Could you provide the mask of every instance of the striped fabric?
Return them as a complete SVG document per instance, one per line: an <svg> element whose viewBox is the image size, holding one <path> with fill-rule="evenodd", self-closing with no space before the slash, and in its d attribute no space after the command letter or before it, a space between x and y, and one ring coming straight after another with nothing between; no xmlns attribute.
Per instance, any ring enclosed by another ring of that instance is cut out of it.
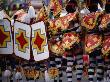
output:
<svg viewBox="0 0 110 82"><path fill-rule="evenodd" d="M69 53L67 56L67 67L66 71L67 75L67 82L72 82L72 74L73 76L72 72L73 60L73 55Z"/></svg>
<svg viewBox="0 0 110 82"><path fill-rule="evenodd" d="M50 67L55 67L55 58L54 57L50 57Z"/></svg>
<svg viewBox="0 0 110 82"><path fill-rule="evenodd" d="M50 57L50 67L56 67L55 58L56 57ZM56 79L55 77L54 82L57 82L57 78Z"/></svg>
<svg viewBox="0 0 110 82"><path fill-rule="evenodd" d="M107 71L107 81L110 82L110 66L109 64Z"/></svg>
<svg viewBox="0 0 110 82"><path fill-rule="evenodd" d="M106 60L105 58L105 62L106 72L105 70L106 74L106 80L105 78L106 81L104 82L110 82L110 57L108 56Z"/></svg>
<svg viewBox="0 0 110 82"><path fill-rule="evenodd" d="M103 71L104 70L103 67L104 63L103 65L103 60L101 56L101 51L100 50L96 50L90 54L90 65L88 70L89 80L91 82L93 82L94 74L95 65L97 62L97 64L96 68L97 66L96 70L97 82L101 82L103 79L103 74L104 76Z"/></svg>
<svg viewBox="0 0 110 82"><path fill-rule="evenodd" d="M72 74L73 76L72 71L72 67L71 66L67 66L67 71L66 69L67 77L67 82L72 82Z"/></svg>
<svg viewBox="0 0 110 82"><path fill-rule="evenodd" d="M55 60L56 64L56 66L59 70L59 82L62 82L62 76L63 78L62 74L62 70L61 68L62 62L62 56L56 56Z"/></svg>
<svg viewBox="0 0 110 82"><path fill-rule="evenodd" d="M76 71L77 81L81 81L81 79L83 72L83 54L81 41L77 46L76 44L76 48L77 52L76 55L76 59L75 59L77 64L76 68L77 70Z"/></svg>
<svg viewBox="0 0 110 82"><path fill-rule="evenodd" d="M77 68L76 72L77 70L76 74L77 72L76 76L77 74L77 80L80 81L81 81L81 79L83 71L83 55L84 54L80 53L76 55Z"/></svg>

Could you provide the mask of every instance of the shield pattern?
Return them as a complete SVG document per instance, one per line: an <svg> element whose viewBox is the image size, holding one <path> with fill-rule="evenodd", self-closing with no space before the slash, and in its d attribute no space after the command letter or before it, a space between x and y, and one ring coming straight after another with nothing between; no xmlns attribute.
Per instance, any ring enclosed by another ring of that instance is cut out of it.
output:
<svg viewBox="0 0 110 82"><path fill-rule="evenodd" d="M92 29L96 26L98 17L102 14L99 12L94 12L96 13L92 13L88 14L82 18L82 23L81 21L82 26L86 27L88 29Z"/></svg>
<svg viewBox="0 0 110 82"><path fill-rule="evenodd" d="M101 22L100 27L102 28L106 28L108 23L110 23L110 14L107 14L103 16Z"/></svg>
<svg viewBox="0 0 110 82"><path fill-rule="evenodd" d="M50 20L49 23L50 24L49 28L51 31L56 30L57 31L58 29L63 30L67 29L69 25L69 21L74 20L76 18L76 14L78 13L71 13L67 15L59 18L57 19ZM58 32L56 32L56 33L57 33Z"/></svg>
<svg viewBox="0 0 110 82"><path fill-rule="evenodd" d="M110 36L109 36L105 37L105 38L102 45L102 51L103 55L107 56L109 54L110 48Z"/></svg>
<svg viewBox="0 0 110 82"><path fill-rule="evenodd" d="M88 53L92 53L90 52L94 51L94 49L95 49L101 45L102 37L98 35L90 34L86 36L85 43L85 51Z"/></svg>
<svg viewBox="0 0 110 82"><path fill-rule="evenodd" d="M30 25L25 24L21 22L16 21L14 25L14 51L15 55L24 59L29 60L30 58L30 31L31 33Z"/></svg>
<svg viewBox="0 0 110 82"><path fill-rule="evenodd" d="M79 39L80 41L79 36L79 35L74 32L69 32L71 33L65 33L63 36L62 42L63 48L68 49L70 49L73 44L75 43L79 43Z"/></svg>
<svg viewBox="0 0 110 82"><path fill-rule="evenodd" d="M0 20L0 54L12 54L13 52L13 44L12 35L11 22L10 23L9 19L2 19L4 20Z"/></svg>
<svg viewBox="0 0 110 82"><path fill-rule="evenodd" d="M43 21L36 23L31 25L32 31L32 49L34 57L35 62L36 61L40 61L48 58L49 56L49 52L48 47L46 34L45 25Z"/></svg>

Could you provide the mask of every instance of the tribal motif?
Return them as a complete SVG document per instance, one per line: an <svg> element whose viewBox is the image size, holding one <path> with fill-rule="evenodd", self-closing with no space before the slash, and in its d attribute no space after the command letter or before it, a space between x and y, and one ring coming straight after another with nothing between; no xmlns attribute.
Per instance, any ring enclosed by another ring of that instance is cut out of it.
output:
<svg viewBox="0 0 110 82"><path fill-rule="evenodd" d="M50 24L49 28L51 31L56 30L57 32L58 29L63 30L67 29L69 25L69 23L70 21L75 19L76 17L76 13L71 13L67 15L59 18L58 19L50 20L49 23Z"/></svg>
<svg viewBox="0 0 110 82"><path fill-rule="evenodd" d="M34 48L38 50L36 51L39 53L44 53L44 46L46 45L46 41L45 34L41 34L41 33L40 29L39 29L35 31L35 37L32 39L33 45Z"/></svg>
<svg viewBox="0 0 110 82"><path fill-rule="evenodd" d="M82 26L86 27L88 29L92 29L96 26L98 17L100 17L98 16L102 14L99 12L95 12L97 13L91 13L83 17L82 22Z"/></svg>
<svg viewBox="0 0 110 82"><path fill-rule="evenodd" d="M73 44L75 43L79 43L79 38L78 34L75 33L75 32L72 32L64 34L62 42L64 43L62 43L63 47L63 48L68 49L70 49Z"/></svg>
<svg viewBox="0 0 110 82"><path fill-rule="evenodd" d="M86 36L85 45L85 51L88 53L90 53L99 46L101 45L102 38L100 37L102 36L90 34Z"/></svg>
<svg viewBox="0 0 110 82"><path fill-rule="evenodd" d="M56 55L63 55L64 51L64 49L62 45L61 41L57 42L57 43L52 45L51 43L51 47L50 50L54 53L56 53Z"/></svg>
<svg viewBox="0 0 110 82"><path fill-rule="evenodd" d="M102 49L103 56L104 55L108 55L110 50L110 36L107 37L106 36L103 42Z"/></svg>
<svg viewBox="0 0 110 82"><path fill-rule="evenodd" d="M4 26L0 25L0 48L7 48L7 42L11 42L10 32L9 31L5 31Z"/></svg>
<svg viewBox="0 0 110 82"><path fill-rule="evenodd" d="M28 38L26 36L26 31L21 29L20 30L19 28L18 33L16 33L15 37L16 35L16 42L19 46L18 47L19 51L26 52L26 47L28 47L29 43L28 42Z"/></svg>
<svg viewBox="0 0 110 82"><path fill-rule="evenodd" d="M48 73L50 77L50 78L54 78L58 76L59 72L59 70L55 67L51 67L50 69L49 67Z"/></svg>
<svg viewBox="0 0 110 82"><path fill-rule="evenodd" d="M108 23L110 23L110 14L107 14L103 16L102 19L100 26L102 28L106 28Z"/></svg>

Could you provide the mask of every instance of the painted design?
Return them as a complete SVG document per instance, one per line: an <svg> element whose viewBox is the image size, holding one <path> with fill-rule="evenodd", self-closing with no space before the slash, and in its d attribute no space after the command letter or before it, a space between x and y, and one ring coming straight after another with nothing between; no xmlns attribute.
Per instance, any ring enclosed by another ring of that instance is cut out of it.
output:
<svg viewBox="0 0 110 82"><path fill-rule="evenodd" d="M44 47L46 44L46 39L45 34L41 34L41 30L39 29L34 31L35 35L35 36L32 40L33 44L33 48L38 50L36 51L39 53L44 53Z"/></svg>
<svg viewBox="0 0 110 82"><path fill-rule="evenodd" d="M94 12L96 13L91 13L83 17L82 21L81 25L82 23L82 26L86 27L88 29L92 29L96 26L98 17L102 14L99 12Z"/></svg>
<svg viewBox="0 0 110 82"><path fill-rule="evenodd" d="M110 51L110 36L106 36L108 37L105 37L104 42L103 40L102 51L103 55L108 55Z"/></svg>
<svg viewBox="0 0 110 82"><path fill-rule="evenodd" d="M7 42L11 42L10 31L5 31L5 29L3 25L0 25L0 48L7 48Z"/></svg>
<svg viewBox="0 0 110 82"><path fill-rule="evenodd" d="M101 45L101 40L102 40L101 36L97 35L90 34L86 36L85 45L85 51L88 53L90 53L99 46Z"/></svg>
<svg viewBox="0 0 110 82"><path fill-rule="evenodd" d="M26 52L26 47L28 47L29 46L28 39L26 36L26 31L21 29L19 29L17 34L16 35L16 42L18 45L18 50L22 52Z"/></svg>

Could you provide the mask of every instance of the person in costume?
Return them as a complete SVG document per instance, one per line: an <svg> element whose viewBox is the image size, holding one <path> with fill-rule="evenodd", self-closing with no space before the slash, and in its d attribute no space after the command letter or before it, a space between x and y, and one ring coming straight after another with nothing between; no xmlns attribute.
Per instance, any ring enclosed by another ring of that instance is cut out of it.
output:
<svg viewBox="0 0 110 82"><path fill-rule="evenodd" d="M102 4L101 3L101 1L99 0L85 0L88 8L90 12L91 13L86 16L84 16L81 22L82 22L82 26L86 27L85 28L85 34L84 32L85 38L85 44L84 42L85 51L84 53L88 55L89 55L89 64L90 62L88 69L88 76L89 82L94 82L93 79L94 81L94 76L95 68L96 66L96 72L97 82L102 82L103 78L103 66L104 64L102 56L101 47L101 43L102 39L101 34L99 27L100 22L102 13L100 12L98 12L98 3Z"/></svg>
<svg viewBox="0 0 110 82"><path fill-rule="evenodd" d="M110 82L110 21L109 23L110 17L110 0L104 0L106 1L105 6L105 12L103 16L102 17L101 23L100 26L99 26L102 32L103 37L102 50L103 55L105 60L105 71L107 75L106 74L105 82Z"/></svg>
<svg viewBox="0 0 110 82"><path fill-rule="evenodd" d="M71 34L71 32L75 33L77 36L78 40L74 43L72 44L71 48L66 50L67 54L67 58L66 56L67 60L67 68L66 72L67 74L67 78L68 82L72 82L72 68L74 60L73 55L75 55L76 60L75 60L77 64L76 70L77 74L76 72L77 78L77 82L80 82L81 80L81 78L83 70L83 53L81 39L80 33L81 35L81 30L79 22L78 15L76 15L76 19L71 21L70 20L69 29L67 30L71 29L69 33L69 31L67 31L67 34ZM66 8L66 12L67 10L68 14L77 12L78 4L77 5L77 0L70 0L67 5Z"/></svg>
<svg viewBox="0 0 110 82"><path fill-rule="evenodd" d="M56 68L60 71L59 72L58 76L54 77L54 82L58 82L57 81L59 75L59 82L62 82L62 68L61 70L62 62L62 56L58 55L60 54L55 52L57 51L52 50L50 46L50 55L51 53L50 60L50 68L48 69L54 68L52 69ZM49 46L57 45L57 41L58 43L60 39L59 40L59 35L57 36L53 36L55 35L48 34L49 43L51 43ZM54 20L53 11L55 9L52 8L49 14L49 18L52 20ZM48 72L49 74L49 71Z"/></svg>

